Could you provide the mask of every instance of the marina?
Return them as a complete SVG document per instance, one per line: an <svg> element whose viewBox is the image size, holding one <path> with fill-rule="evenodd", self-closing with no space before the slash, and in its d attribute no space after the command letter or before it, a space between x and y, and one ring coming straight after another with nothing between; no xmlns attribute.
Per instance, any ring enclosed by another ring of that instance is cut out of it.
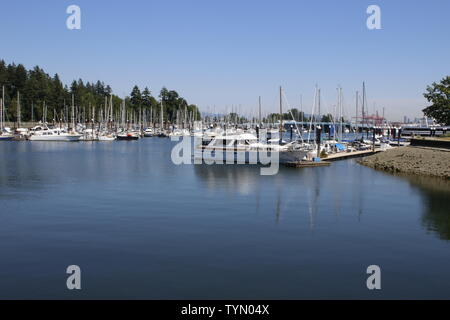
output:
<svg viewBox="0 0 450 320"><path fill-rule="evenodd" d="M284 120L283 106L288 105L283 87L279 87L279 114L273 114L262 119L261 114L261 97L259 101L259 115L258 122L238 121L230 115L212 119L206 117L198 119L185 108L177 110L176 116L172 122L164 121L164 100L159 101L159 123L154 122L158 118L151 108L149 113L140 108L137 115L135 111L130 112L126 105L126 99L121 102L119 108L114 107L113 96L105 96L103 108L75 106L75 94L71 95L71 107L65 107L59 119L53 110L53 124L46 122L48 109L44 103L42 114L42 119L37 126L32 127L21 124L21 109L19 99L19 91L17 91L17 116L14 131L4 125L6 107L1 99L1 129L3 140L54 141L66 142L119 141L133 141L141 138L166 137L194 137L194 160L210 162L215 161L225 161L235 163L253 163L262 162L261 153L276 153L280 163L298 167L305 166L312 166L311 162L317 162L321 159L332 161L364 156L392 148L409 144L409 140L402 137L402 129L393 127L382 117L368 117L364 112L366 101L366 87L363 81L362 120L358 123L359 96L356 97L356 121L347 125L343 120L342 87L338 91L338 106L335 110L335 115L327 114L331 122L321 122L321 92L317 85L309 124L302 122L297 122L290 108L287 114L292 120ZM270 122L275 116L279 117L278 123ZM6 87L2 86L2 97ZM447 133L445 128L440 134ZM303 161L307 163L298 164Z"/></svg>
<svg viewBox="0 0 450 320"><path fill-rule="evenodd" d="M3 3L0 26L0 300L55 300L114 301L112 308L99 304L103 318L108 310L129 317L140 310L127 308L121 300L138 300L152 319L292 319L319 308L312 300L450 300L450 76L448 71L450 1L381 1L373 4L362 1L287 0L273 1L123 1L105 2L81 0L74 3L14 0ZM71 308L95 304L81 301ZM333 307L325 309L336 315L340 310ZM13 315L21 310L13 303Z"/></svg>

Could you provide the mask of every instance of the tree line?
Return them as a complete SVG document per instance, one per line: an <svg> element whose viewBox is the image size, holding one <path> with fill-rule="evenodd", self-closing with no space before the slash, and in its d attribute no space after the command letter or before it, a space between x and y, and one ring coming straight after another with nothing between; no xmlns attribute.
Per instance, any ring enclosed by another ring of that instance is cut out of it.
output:
<svg viewBox="0 0 450 320"><path fill-rule="evenodd" d="M320 116L316 115L308 116L303 111L299 111L296 107L291 109L287 112L282 114L283 121L284 120L289 121L306 122L310 122L311 120L315 122L333 122L333 116L330 114L325 114ZM278 113L271 113L264 119L268 122L276 122L280 120L280 114Z"/></svg>
<svg viewBox="0 0 450 320"><path fill-rule="evenodd" d="M5 117L6 121L16 122L18 115L18 100L20 101L21 121L38 121L43 119L45 111L47 115L47 121L64 118L64 120L70 119L69 108L72 104L72 95L74 99L74 104L78 112L90 115L92 110L101 110L105 103L105 97L112 100L114 114L120 115L121 103L125 102L127 120L138 119L138 115L147 114L147 119L152 117L155 123L159 120L161 111L160 100L163 104L163 117L165 122L174 123L181 118L192 120L200 120L201 115L197 106L189 103L174 90L169 90L164 87L160 90L158 97L154 97L147 86L141 91L138 85L134 86L129 96L122 98L113 93L112 87L99 80L95 82L86 82L81 79L75 80L69 86L62 83L58 74L51 76L38 66L28 70L21 64L6 64L4 60L0 60L0 99L4 87L4 104L6 108Z"/></svg>

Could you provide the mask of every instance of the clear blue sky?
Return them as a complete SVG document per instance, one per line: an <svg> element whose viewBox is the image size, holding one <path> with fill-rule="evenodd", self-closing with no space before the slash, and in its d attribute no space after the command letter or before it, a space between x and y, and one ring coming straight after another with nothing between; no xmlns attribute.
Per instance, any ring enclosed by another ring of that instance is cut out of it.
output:
<svg viewBox="0 0 450 320"><path fill-rule="evenodd" d="M204 111L215 106L215 111L231 111L232 105L240 107L241 112L256 112L258 96L262 96L265 111L277 111L278 85L284 86L290 105L297 107L302 93L305 110L310 110L316 82L321 88L326 109L335 104L337 84L343 87L347 114L353 114L355 90L361 90L362 81L366 80L370 111L386 109L386 115L393 120L422 115L420 111L426 104L422 94L428 84L450 74L450 0L413 1L317 0L300 1L266 0L189 1L185 0L143 1L58 0L32 1L15 0L2 3L0 18L0 57L7 62L23 63L28 69L37 64L51 74L58 73L66 84L79 77L87 81L102 80L111 85L115 93L122 96L129 93L133 85L148 86L156 95L162 86L174 89ZM382 30L369 31L366 27L366 8L371 4L380 5L382 12ZM80 5L82 14L82 30L68 30L66 26L66 7L71 4Z"/></svg>

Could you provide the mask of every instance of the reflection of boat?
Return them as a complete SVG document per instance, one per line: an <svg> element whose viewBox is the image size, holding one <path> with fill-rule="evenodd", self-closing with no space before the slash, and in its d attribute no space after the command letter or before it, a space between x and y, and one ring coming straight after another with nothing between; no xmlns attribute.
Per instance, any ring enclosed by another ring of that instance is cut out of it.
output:
<svg viewBox="0 0 450 320"><path fill-rule="evenodd" d="M30 129L30 135L28 136L28 140L33 141L68 141L66 142L75 141L80 141L81 135L77 133L64 131L64 129L56 128L51 129L45 126L45 127L38 126Z"/></svg>
<svg viewBox="0 0 450 320"><path fill-rule="evenodd" d="M139 138L139 134L134 132L127 132L123 133L119 133L117 136L117 140L138 140Z"/></svg>

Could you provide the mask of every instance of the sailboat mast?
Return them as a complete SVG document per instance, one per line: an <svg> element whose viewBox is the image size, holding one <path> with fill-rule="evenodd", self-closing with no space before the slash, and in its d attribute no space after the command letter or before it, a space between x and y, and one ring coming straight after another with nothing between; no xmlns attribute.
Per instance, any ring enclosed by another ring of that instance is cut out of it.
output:
<svg viewBox="0 0 450 320"><path fill-rule="evenodd" d="M321 90L319 87L318 92L318 121L321 122L321 116L320 118L321 114Z"/></svg>
<svg viewBox="0 0 450 320"><path fill-rule="evenodd" d="M163 98L161 98L161 105L160 120L160 130L163 130Z"/></svg>
<svg viewBox="0 0 450 320"><path fill-rule="evenodd" d="M110 95L110 108L108 117L109 119L107 120L111 123L111 127L112 127L113 115L113 106L112 95ZM105 119L107 115L105 113Z"/></svg>
<svg viewBox="0 0 450 320"><path fill-rule="evenodd" d="M356 110L355 125L356 135L358 132L358 109L359 99L358 101L359 97L359 93L360 92L356 91Z"/></svg>
<svg viewBox="0 0 450 320"><path fill-rule="evenodd" d="M0 134L2 134L3 130L3 114L4 98L4 86L2 86L2 97L0 103Z"/></svg>
<svg viewBox="0 0 450 320"><path fill-rule="evenodd" d="M72 115L71 115L72 117L72 129L74 132L75 128L75 111L74 100L74 96L72 93L72 111L71 109L72 113L71 111Z"/></svg>
<svg viewBox="0 0 450 320"><path fill-rule="evenodd" d="M259 96L259 124L260 128L262 124L261 111L261 96Z"/></svg>
<svg viewBox="0 0 450 320"><path fill-rule="evenodd" d="M3 130L3 100L4 99L0 98L0 135L2 134Z"/></svg>
<svg viewBox="0 0 450 320"><path fill-rule="evenodd" d="M107 119L109 114L108 103L108 98L105 94L104 108L104 112L100 113L102 114L102 122L104 122L104 126L107 127L108 125ZM103 120L103 116L104 114L104 118ZM101 109L100 110L101 112Z"/></svg>
<svg viewBox="0 0 450 320"><path fill-rule="evenodd" d="M282 142L282 134L283 120L282 103L282 88L280 85L280 93L279 91L280 98L279 96L280 104L280 119L279 136L279 144L283 143Z"/></svg>
<svg viewBox="0 0 450 320"><path fill-rule="evenodd" d="M0 120L1 118L0 125L0 129L3 130L4 123L5 117L5 88L6 87L2 86L2 103L0 115Z"/></svg>
<svg viewBox="0 0 450 320"><path fill-rule="evenodd" d="M366 99L365 94L366 96L365 89L365 82L363 82L363 91L362 112L362 124L364 128L365 124L365 101Z"/></svg>
<svg viewBox="0 0 450 320"><path fill-rule="evenodd" d="M344 128L343 127L343 113L344 115L343 108L343 90L341 86L340 89L340 141L344 140L343 139Z"/></svg>
<svg viewBox="0 0 450 320"><path fill-rule="evenodd" d="M20 94L18 90L17 92L17 127L20 128L21 124L21 118L20 101Z"/></svg>
<svg viewBox="0 0 450 320"><path fill-rule="evenodd" d="M303 101L302 96L302 94L300 94L300 109L301 119L298 120L301 120L302 123L301 126L303 129L304 116L302 104L303 105L302 99Z"/></svg>
<svg viewBox="0 0 450 320"><path fill-rule="evenodd" d="M184 121L183 128L186 129L187 121L187 104L185 103L184 117Z"/></svg>

